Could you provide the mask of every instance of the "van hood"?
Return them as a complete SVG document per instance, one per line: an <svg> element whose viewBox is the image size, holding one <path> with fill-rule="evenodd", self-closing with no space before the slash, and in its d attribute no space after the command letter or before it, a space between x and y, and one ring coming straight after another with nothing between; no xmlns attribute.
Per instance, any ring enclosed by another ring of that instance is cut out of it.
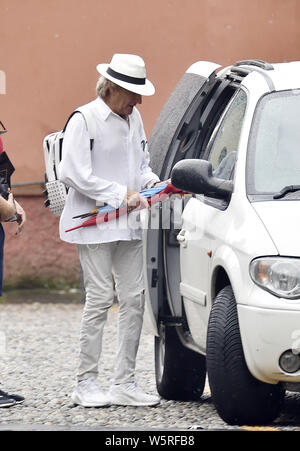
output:
<svg viewBox="0 0 300 451"><path fill-rule="evenodd" d="M279 201L275 201L253 202L252 205L254 209L260 218L274 243L280 255L300 257L300 200L295 200L287 201L289 200Z"/></svg>

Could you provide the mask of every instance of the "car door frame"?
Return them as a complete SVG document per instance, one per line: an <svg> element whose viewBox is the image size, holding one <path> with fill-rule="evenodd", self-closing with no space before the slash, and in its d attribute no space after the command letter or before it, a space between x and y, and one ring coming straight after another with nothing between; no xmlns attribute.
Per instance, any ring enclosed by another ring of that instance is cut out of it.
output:
<svg viewBox="0 0 300 451"><path fill-rule="evenodd" d="M199 158L206 148L215 127L237 89L237 85L234 80L227 78L218 78L216 72L217 66L206 78L181 120L174 135L161 168L161 180L169 177L173 166L182 158ZM184 335L189 336L187 324L185 319L182 298L176 295L177 302L175 306L170 294L168 268L166 253L164 249L167 241L166 235L169 233L175 235L177 230L171 227L169 232L162 228L162 211L167 206L160 203L153 207L143 219L144 270L146 310L147 322L151 332L158 337L158 330L157 326L160 321L181 327ZM199 109L199 129L201 133L193 137L192 143L189 139L180 149L181 140L185 138L183 131L188 129L189 121ZM158 217L158 228L149 228L149 217ZM182 210L189 200L185 196L182 201ZM191 339L190 347L195 347ZM181 276L177 277L179 285ZM179 288L174 291L179 293Z"/></svg>

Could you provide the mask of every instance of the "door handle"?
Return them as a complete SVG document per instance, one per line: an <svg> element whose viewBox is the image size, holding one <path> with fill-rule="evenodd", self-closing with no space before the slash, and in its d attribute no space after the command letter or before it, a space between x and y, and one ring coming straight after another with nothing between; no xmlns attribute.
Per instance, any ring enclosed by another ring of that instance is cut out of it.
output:
<svg viewBox="0 0 300 451"><path fill-rule="evenodd" d="M187 247L187 246L186 230L185 229L181 229L179 233L176 238L177 238L177 240L182 246L183 247Z"/></svg>

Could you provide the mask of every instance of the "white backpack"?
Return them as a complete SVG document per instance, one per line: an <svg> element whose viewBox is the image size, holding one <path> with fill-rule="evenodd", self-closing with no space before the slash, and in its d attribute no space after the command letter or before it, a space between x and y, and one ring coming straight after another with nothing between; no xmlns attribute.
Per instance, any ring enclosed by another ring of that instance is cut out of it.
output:
<svg viewBox="0 0 300 451"><path fill-rule="evenodd" d="M46 190L43 194L48 198L45 202L45 206L50 208L51 212L59 217L63 210L68 190L68 188L65 184L58 180L57 169L62 157L64 134L68 123L72 116L77 113L81 113L85 120L90 140L90 148L92 151L95 133L95 121L92 115L91 109L84 106L75 110L68 119L62 131L52 133L46 136L43 141L43 145L45 165L46 172L45 173L45 182Z"/></svg>

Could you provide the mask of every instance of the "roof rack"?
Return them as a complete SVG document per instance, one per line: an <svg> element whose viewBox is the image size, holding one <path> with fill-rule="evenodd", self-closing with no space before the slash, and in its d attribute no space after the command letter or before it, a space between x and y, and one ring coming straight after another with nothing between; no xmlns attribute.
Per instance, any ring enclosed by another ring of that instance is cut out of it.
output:
<svg viewBox="0 0 300 451"><path fill-rule="evenodd" d="M226 76L226 78L231 80L239 84L242 82L243 78L247 76L250 72L250 70L245 68L240 67L232 66L229 73Z"/></svg>
<svg viewBox="0 0 300 451"><path fill-rule="evenodd" d="M231 69L231 73L234 74L235 74L241 78L241 79L248 75L250 72L250 70L245 68L233 66Z"/></svg>
<svg viewBox="0 0 300 451"><path fill-rule="evenodd" d="M251 60L245 60L239 61L234 65L236 66L240 66L244 65L251 66L255 66L265 70L274 70L274 69L273 65L267 62L260 60L253 59L255 60L249 59Z"/></svg>

